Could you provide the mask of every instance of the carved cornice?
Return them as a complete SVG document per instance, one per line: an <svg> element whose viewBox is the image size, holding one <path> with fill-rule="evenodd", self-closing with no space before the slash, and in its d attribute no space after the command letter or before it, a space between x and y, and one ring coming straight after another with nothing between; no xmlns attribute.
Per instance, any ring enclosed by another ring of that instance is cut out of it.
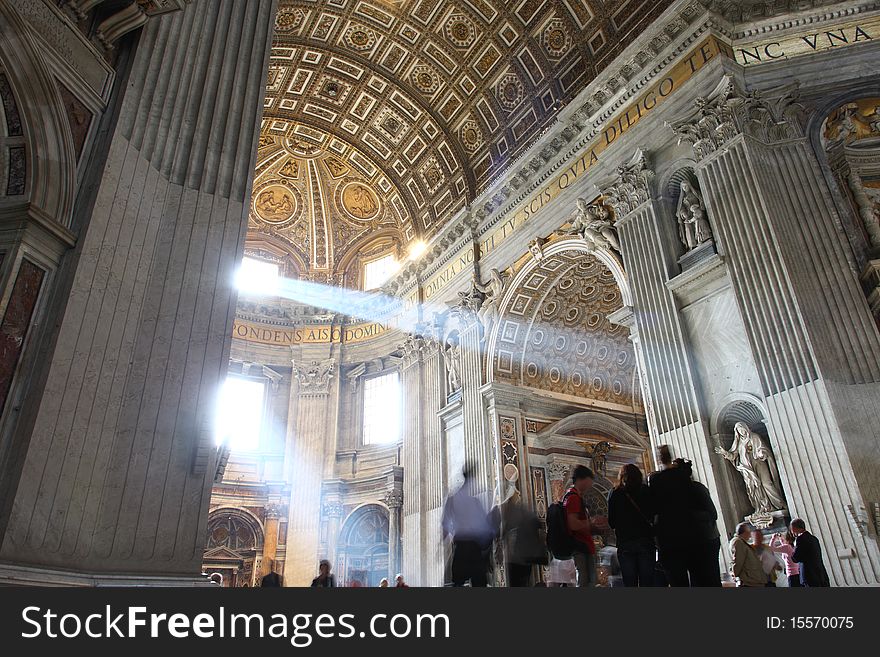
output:
<svg viewBox="0 0 880 657"><path fill-rule="evenodd" d="M323 361L313 361L308 364L298 364L294 361L293 368L293 373L298 383L301 394L328 394L331 381L335 375L336 371L336 364L335 359L330 358Z"/></svg>
<svg viewBox="0 0 880 657"><path fill-rule="evenodd" d="M613 208L618 222L652 198L651 183L655 173L649 166L647 155L639 148L629 163L618 167L615 177L598 188L600 193L606 197L606 203Z"/></svg>
<svg viewBox="0 0 880 657"><path fill-rule="evenodd" d="M725 75L710 94L696 99L692 113L680 121L667 124L679 138L679 143L687 143L692 146L698 159L704 159L724 146L737 136L745 134L769 144L803 138L806 119L806 109L798 100L798 82L794 83L769 95L757 90L749 92L744 91L730 75Z"/></svg>

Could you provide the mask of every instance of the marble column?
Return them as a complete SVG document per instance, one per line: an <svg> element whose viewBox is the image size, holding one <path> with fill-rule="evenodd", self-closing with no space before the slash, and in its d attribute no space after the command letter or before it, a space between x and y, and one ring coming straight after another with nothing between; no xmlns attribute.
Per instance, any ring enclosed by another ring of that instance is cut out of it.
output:
<svg viewBox="0 0 880 657"><path fill-rule="evenodd" d="M18 458L4 473L4 498L0 507L0 563L6 576L20 566L29 566L24 579L40 581L39 569L63 569L82 574L82 583L92 583L105 574L192 582L200 574L208 508L217 455L212 432L217 391L227 369L236 296L232 275L243 248L269 50L274 26L275 2L216 1L190 3L181 11L151 20L141 34L118 109L118 119L102 136L107 158L102 167L89 170L87 184L95 189L94 202L77 205L72 223L81 231L74 253L62 263L63 292L58 294L38 365L14 430Z"/></svg>
<svg viewBox="0 0 880 657"><path fill-rule="evenodd" d="M422 587L425 577L427 543L425 535L425 520L422 510L422 491L421 479L426 460L422 438L422 349L425 340L419 336L408 336L402 347L403 356L401 368L401 379L404 401L402 461L404 469L404 491L402 503L403 565L403 573L409 584Z"/></svg>
<svg viewBox="0 0 880 657"><path fill-rule="evenodd" d="M437 413L441 405L442 388L442 370L439 344L427 327L421 326L421 335L409 336L403 346L402 379L404 395L404 436L403 443L404 487L401 513L403 558L401 571L410 584L422 586L437 586L442 584L443 566L440 518L445 490L444 481L445 456L443 450L440 423Z"/></svg>
<svg viewBox="0 0 880 657"><path fill-rule="evenodd" d="M399 571L400 540L401 538L400 521L400 513L403 502L403 495L401 491L393 490L386 494L383 501L388 508L389 516L388 555L389 580L393 587L393 579Z"/></svg>
<svg viewBox="0 0 880 657"><path fill-rule="evenodd" d="M327 556L319 554L324 468L328 436L334 429L334 398L338 395L335 358L327 358L320 361L308 361L294 364L294 383L298 393L296 428L292 441L292 469L285 576L285 584L289 586L307 586L316 574L318 561Z"/></svg>
<svg viewBox="0 0 880 657"><path fill-rule="evenodd" d="M699 161L697 171L709 210L720 254L725 258L764 393L770 431L791 515L802 516L822 541L830 574L836 584L877 584L880 580L880 554L875 537L868 532L867 509L880 498L880 464L876 451L880 432L873 409L880 407L880 335L845 255L845 238L837 228L836 215L813 153L804 135L805 109L798 103L795 88L777 90L771 95L745 92L727 75L708 97L699 99L693 111L671 126L682 141L691 144Z"/></svg>
<svg viewBox="0 0 880 657"><path fill-rule="evenodd" d="M464 436L465 464L471 469L475 484L475 492L482 497L487 505L491 503L497 479L495 475L494 456L495 449L491 434L487 429L485 412L481 388L485 380L484 367L483 328L474 309L466 304L453 307L451 321L457 322L461 351L462 414Z"/></svg>
<svg viewBox="0 0 880 657"><path fill-rule="evenodd" d="M340 500L334 498L325 500L322 509L323 517L326 521L327 552L326 557L337 572L337 576L341 576L339 569L340 566L337 561L340 524L344 509Z"/></svg>
<svg viewBox="0 0 880 657"><path fill-rule="evenodd" d="M600 190L615 213L624 266L631 291L638 364L647 393L645 397L654 444L670 444L674 457L686 457L693 461L695 478L706 484L717 501L718 495L714 481L706 421L702 416L687 351L687 341L674 299L666 284L672 272L677 270L675 254L666 249L661 228L663 217L653 193L653 173L645 153L638 150L629 163L619 168L615 178L600 186ZM624 317L616 317L621 324L633 323L625 318L627 311L622 310Z"/></svg>
<svg viewBox="0 0 880 657"><path fill-rule="evenodd" d="M275 562L277 551L279 531L280 515L280 510L276 504L269 504L265 510L264 541L262 555L262 565L261 572L256 572L257 582L260 577L269 573L276 567Z"/></svg>

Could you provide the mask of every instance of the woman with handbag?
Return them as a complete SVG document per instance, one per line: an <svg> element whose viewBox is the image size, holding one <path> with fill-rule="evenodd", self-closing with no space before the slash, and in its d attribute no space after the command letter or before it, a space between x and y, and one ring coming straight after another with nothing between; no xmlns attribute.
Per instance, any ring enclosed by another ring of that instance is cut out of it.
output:
<svg viewBox="0 0 880 657"><path fill-rule="evenodd" d="M626 464L620 468L617 485L608 496L608 525L615 530L617 541L617 554L624 586L631 587L650 587L654 585L656 560L656 551L649 492L642 473L635 464Z"/></svg>

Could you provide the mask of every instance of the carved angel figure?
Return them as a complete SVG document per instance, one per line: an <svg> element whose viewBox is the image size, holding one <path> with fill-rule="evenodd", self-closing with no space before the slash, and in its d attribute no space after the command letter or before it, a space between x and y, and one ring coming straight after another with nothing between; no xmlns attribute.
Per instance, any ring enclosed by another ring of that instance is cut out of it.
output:
<svg viewBox="0 0 880 657"><path fill-rule="evenodd" d="M612 450L612 444L607 441L602 441L597 443L581 442L578 443L585 451L587 455L591 460L593 471L602 476L607 476L607 456Z"/></svg>
<svg viewBox="0 0 880 657"><path fill-rule="evenodd" d="M489 280L485 285L476 280L474 282L474 288L485 295L478 312L478 316L484 328L487 336L497 317L499 311L499 307L505 286L505 282L497 268L490 269L490 276Z"/></svg>
<svg viewBox="0 0 880 657"><path fill-rule="evenodd" d="M605 248L620 252L620 247L617 233L610 218L610 213L601 203L589 204L584 198L578 198L577 203L577 208L570 232L578 235L588 242L595 248Z"/></svg>
<svg viewBox="0 0 880 657"><path fill-rule="evenodd" d="M749 499L754 507L756 514L766 514L776 510L784 510L786 506L779 482L779 474L773 455L764 439L753 431L743 422L737 422L734 427L734 439L730 451L719 446L714 450L733 465L743 478Z"/></svg>

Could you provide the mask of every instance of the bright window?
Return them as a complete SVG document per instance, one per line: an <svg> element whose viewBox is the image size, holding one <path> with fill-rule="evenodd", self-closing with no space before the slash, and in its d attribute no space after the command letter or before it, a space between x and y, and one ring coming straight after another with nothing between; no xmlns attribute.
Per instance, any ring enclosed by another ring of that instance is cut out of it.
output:
<svg viewBox="0 0 880 657"><path fill-rule="evenodd" d="M236 282L239 289L244 291L258 294L271 295L277 294L279 287L279 268L277 264L245 256L238 272Z"/></svg>
<svg viewBox="0 0 880 657"><path fill-rule="evenodd" d="M215 435L218 444L227 443L232 451L242 452L253 451L259 447L259 441L263 418L265 391L265 382L236 376L229 376L222 386L217 409Z"/></svg>
<svg viewBox="0 0 880 657"><path fill-rule="evenodd" d="M399 267L393 254L387 255L366 263L364 267L364 290L372 290L381 287L392 275L398 271Z"/></svg>
<svg viewBox="0 0 880 657"><path fill-rule="evenodd" d="M388 444L397 442L401 436L401 390L398 371L366 379L364 385L363 442L368 445L373 444Z"/></svg>

